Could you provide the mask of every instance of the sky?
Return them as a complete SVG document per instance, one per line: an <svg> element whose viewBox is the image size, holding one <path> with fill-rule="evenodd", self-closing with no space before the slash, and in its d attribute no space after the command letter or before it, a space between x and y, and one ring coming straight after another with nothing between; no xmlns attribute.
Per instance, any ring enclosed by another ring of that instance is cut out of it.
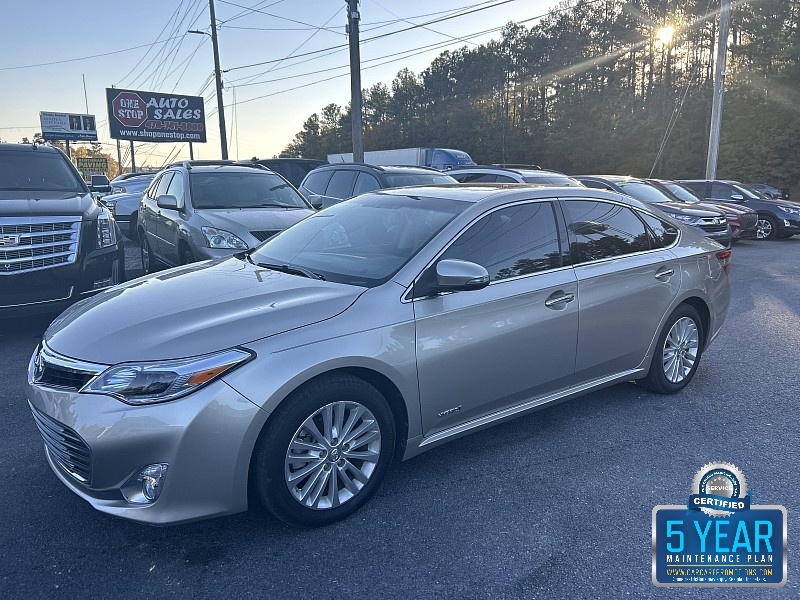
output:
<svg viewBox="0 0 800 600"><path fill-rule="evenodd" d="M39 111L96 114L99 138L107 152L116 157L116 142L109 137L105 91L107 87L205 96L207 143L194 145L195 158L212 159L221 157L210 35L186 33L190 29L210 31L209 0L139 0L135 3L102 0L39 0L35 2L4 2L0 31L0 140L15 143L40 131ZM346 6L345 0L214 0L218 25L220 61L225 88L224 99L230 158L273 157L289 144L309 116L332 102L344 106L350 101L349 57L345 30ZM380 82L389 85L403 67L419 74L443 51L479 45L500 37L499 29L513 21L533 25L557 0L402 0L360 0L362 90ZM159 166L168 160L189 159L188 145L136 143L136 165Z"/></svg>

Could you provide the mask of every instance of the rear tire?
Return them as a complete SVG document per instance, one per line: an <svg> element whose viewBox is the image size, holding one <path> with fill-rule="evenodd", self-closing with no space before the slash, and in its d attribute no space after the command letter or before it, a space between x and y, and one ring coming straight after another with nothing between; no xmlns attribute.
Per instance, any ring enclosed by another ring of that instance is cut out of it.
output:
<svg viewBox="0 0 800 600"><path fill-rule="evenodd" d="M646 377L637 382L650 391L662 394L673 394L683 389L692 379L699 363L704 345L704 334L702 322L696 309L687 304L680 304L666 321L657 342L650 368Z"/></svg>
<svg viewBox="0 0 800 600"><path fill-rule="evenodd" d="M294 392L274 411L261 432L255 448L251 468L252 488L263 506L278 519L291 524L315 527L327 525L348 517L365 504L378 488L393 458L396 440L395 425L392 411L382 394L370 384L354 376L343 374L330 374L311 381Z"/></svg>

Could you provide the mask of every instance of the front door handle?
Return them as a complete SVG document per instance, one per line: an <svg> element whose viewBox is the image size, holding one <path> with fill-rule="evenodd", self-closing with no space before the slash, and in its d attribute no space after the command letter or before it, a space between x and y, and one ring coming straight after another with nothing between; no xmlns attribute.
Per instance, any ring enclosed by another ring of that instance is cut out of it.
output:
<svg viewBox="0 0 800 600"><path fill-rule="evenodd" d="M545 301L545 306L549 308L559 308L563 305L570 303L574 300L574 294L568 293L561 293L560 295L556 295L552 296Z"/></svg>

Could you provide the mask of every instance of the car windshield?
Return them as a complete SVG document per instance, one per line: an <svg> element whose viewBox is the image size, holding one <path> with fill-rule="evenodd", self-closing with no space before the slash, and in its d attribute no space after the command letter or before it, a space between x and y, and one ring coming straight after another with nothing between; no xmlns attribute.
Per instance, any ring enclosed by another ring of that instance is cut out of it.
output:
<svg viewBox="0 0 800 600"><path fill-rule="evenodd" d="M355 199L338 204L311 216L272 238L253 252L249 258L254 264L283 266L305 270L330 281L368 287L383 283L401 268L418 250L429 242L446 224L468 207L470 203L456 200L422 197L366 194Z"/></svg>
<svg viewBox="0 0 800 600"><path fill-rule="evenodd" d="M694 204L701 202L701 198L685 187L677 183L669 182L662 183L662 185L681 201Z"/></svg>
<svg viewBox="0 0 800 600"><path fill-rule="evenodd" d="M389 188L424 185L436 185L458 183L455 179L448 175L432 172L430 173L385 173L384 177Z"/></svg>
<svg viewBox="0 0 800 600"><path fill-rule="evenodd" d="M555 174L530 174L528 175L523 175L523 180L527 183L532 183L546 185L573 187L584 187L580 182L568 176Z"/></svg>
<svg viewBox="0 0 800 600"><path fill-rule="evenodd" d="M70 166L65 157L58 153L49 151L0 151L0 191L48 191L81 194L88 193L85 184Z"/></svg>
<svg viewBox="0 0 800 600"><path fill-rule="evenodd" d="M745 196L752 198L763 199L771 199L768 195L753 188L748 185L742 184L736 184L732 186L743 192Z"/></svg>
<svg viewBox="0 0 800 600"><path fill-rule="evenodd" d="M642 202L650 204L668 202L673 200L667 194L648 184L637 181L622 180L613 182L624 190L624 192Z"/></svg>
<svg viewBox="0 0 800 600"><path fill-rule="evenodd" d="M196 209L215 209L286 208L308 208L307 204L295 189L287 182L279 176L265 171L235 172L211 171L211 172L190 173L190 180L192 203Z"/></svg>

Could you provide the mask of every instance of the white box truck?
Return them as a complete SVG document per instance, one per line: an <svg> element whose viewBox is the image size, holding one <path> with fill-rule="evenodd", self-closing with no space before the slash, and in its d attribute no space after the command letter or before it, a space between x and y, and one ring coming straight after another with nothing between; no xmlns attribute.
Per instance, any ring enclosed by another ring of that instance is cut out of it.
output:
<svg viewBox="0 0 800 600"><path fill-rule="evenodd" d="M476 165L468 153L459 150L440 148L405 148L401 149L370 151L364 152L364 159L365 163L382 166L397 165L407 165L431 167L443 171L459 166ZM339 154L328 154L328 163L353 162L353 153L341 153Z"/></svg>

